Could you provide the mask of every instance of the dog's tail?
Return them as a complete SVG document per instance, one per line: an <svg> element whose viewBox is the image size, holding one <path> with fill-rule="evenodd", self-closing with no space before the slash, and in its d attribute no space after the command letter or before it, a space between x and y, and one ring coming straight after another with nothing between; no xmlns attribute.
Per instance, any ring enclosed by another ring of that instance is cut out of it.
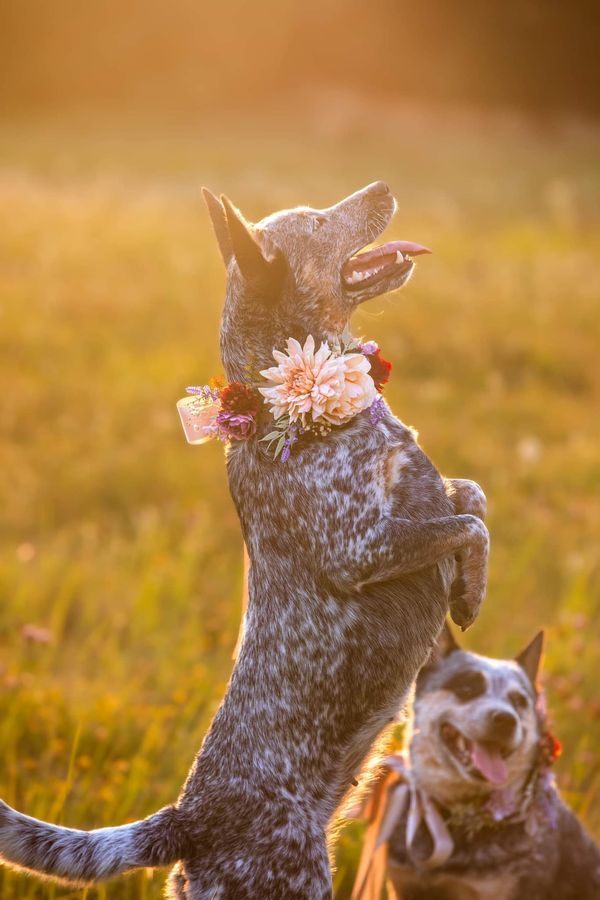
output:
<svg viewBox="0 0 600 900"><path fill-rule="evenodd" d="M0 861L21 869L56 880L79 884L85 884L109 878L134 868L170 865L185 856L186 830L181 810L174 806L165 807L146 819L122 826L102 828L88 832L52 825L19 813L0 800Z"/></svg>

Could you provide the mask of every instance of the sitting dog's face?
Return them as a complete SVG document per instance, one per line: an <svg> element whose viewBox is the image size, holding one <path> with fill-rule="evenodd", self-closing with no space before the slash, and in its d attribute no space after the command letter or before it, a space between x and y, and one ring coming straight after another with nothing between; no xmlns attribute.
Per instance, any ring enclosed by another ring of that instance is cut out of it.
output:
<svg viewBox="0 0 600 900"><path fill-rule="evenodd" d="M433 797L446 804L501 789L518 790L529 772L540 742L540 722L536 705L537 695L535 685L542 645L541 633L516 660L496 660L460 650L447 629L443 634L430 662L419 675L415 696L414 733L410 747L412 764L420 783Z"/></svg>
<svg viewBox="0 0 600 900"><path fill-rule="evenodd" d="M223 356L234 355L240 342L236 336L243 332L247 340L254 338L254 352L263 364L269 364L271 350L292 335L302 341L311 332L317 339L341 334L357 305L371 298L400 288L408 281L414 269L412 256L430 251L419 245L405 241L393 241L359 253L365 246L379 237L387 226L396 210L396 202L385 183L376 181L327 209L297 208L274 213L254 225L246 221L225 196L219 200L205 189L204 193L223 258L228 268L228 288L223 320Z"/></svg>

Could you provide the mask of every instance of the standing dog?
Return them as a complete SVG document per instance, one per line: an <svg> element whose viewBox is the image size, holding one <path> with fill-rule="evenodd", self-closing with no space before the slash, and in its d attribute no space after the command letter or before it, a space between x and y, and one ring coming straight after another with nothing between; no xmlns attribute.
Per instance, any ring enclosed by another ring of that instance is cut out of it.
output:
<svg viewBox="0 0 600 900"><path fill-rule="evenodd" d="M379 794L380 817L379 834L387 843L390 896L411 900L594 900L600 896L600 851L558 795L549 768L560 747L547 730L544 707L536 684L543 639L541 632L515 660L492 659L460 650L448 628L442 635L431 660L418 676L414 707L414 731L410 745L410 765L404 769L399 757L389 757L391 771L385 791ZM376 896L383 876L382 860L372 858L371 879L354 897Z"/></svg>
<svg viewBox="0 0 600 900"><path fill-rule="evenodd" d="M473 482L445 482L416 443L414 433L387 411L375 426L365 411L326 437L299 442L289 463L275 462L258 439L270 429L266 412L255 438L229 446L227 457L228 479L250 558L249 599L244 639L227 691L176 804L132 825L89 832L70 831L30 819L0 805L0 856L9 863L59 879L88 883L135 867L178 863L170 879L170 897L191 900L203 898L326 898L332 893L327 844L328 824L378 733L398 708L439 633L449 604L454 620L466 628L476 616L485 591L488 538L482 519L486 498ZM325 210L303 208L279 212L251 227L228 201L204 192L229 276L221 332L222 359L229 380L246 381L249 372L269 365L273 349L284 345L288 338L326 340L340 335L358 303L403 286L415 267L398 242L355 255L385 229L397 206L386 185L378 181Z"/></svg>

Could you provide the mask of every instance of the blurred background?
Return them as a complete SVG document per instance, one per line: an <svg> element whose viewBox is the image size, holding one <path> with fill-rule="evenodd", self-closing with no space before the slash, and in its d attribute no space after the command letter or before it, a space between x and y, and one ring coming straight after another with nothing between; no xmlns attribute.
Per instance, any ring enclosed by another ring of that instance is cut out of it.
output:
<svg viewBox="0 0 600 900"><path fill-rule="evenodd" d="M387 236L420 241L434 248L403 293L374 300L355 317L355 331L378 341L395 366L387 397L400 417L420 430L422 445L446 475L477 478L488 493L492 542L488 602L464 643L481 653L515 654L541 625L548 628L545 684L555 729L565 748L557 768L561 790L600 839L600 697L596 683L600 643L599 487L600 103L600 17L596 2L425 0L418 4L394 0L208 4L202 0L103 1L0 0L0 331L2 515L0 519L0 796L31 814L83 828L137 819L174 799L227 683L240 613L241 541L219 446L188 447L173 406L186 387L219 373L218 330L225 275L200 197L201 184L227 193L251 219L288 204L327 205L378 177L388 181L400 204ZM47 886L0 869L1 898L158 899L164 873L143 872L88 892ZM354 825L342 834L336 878L337 897L348 897L361 831Z"/></svg>
<svg viewBox="0 0 600 900"><path fill-rule="evenodd" d="M195 115L202 111L245 110L254 115L266 105L284 103L299 92L318 93L327 85L391 100L471 103L487 107L514 105L539 115L561 110L597 113L600 108L599 10L595 0L575 0L567 6L557 0L463 0L458 4L443 0L423 0L419 4L398 0L378 0L370 5L353 0L308 0L302 4L289 0L265 0L254 4L241 0L212 4L198 0L133 0L125 5L115 0L63 0L58 7L54 0L2 0L4 76L0 94L12 110L88 108L133 112L167 110Z"/></svg>

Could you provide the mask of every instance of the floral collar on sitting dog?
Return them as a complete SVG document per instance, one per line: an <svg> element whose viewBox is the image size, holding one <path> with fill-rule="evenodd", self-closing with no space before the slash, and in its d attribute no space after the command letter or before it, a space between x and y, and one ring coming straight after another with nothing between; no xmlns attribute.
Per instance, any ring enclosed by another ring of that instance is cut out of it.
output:
<svg viewBox="0 0 600 900"><path fill-rule="evenodd" d="M406 816L405 841L407 856L417 868L430 870L442 867L451 857L455 849L455 842L462 833L469 841L478 831L522 824L529 834L534 834L542 823L549 823L552 828L556 827L556 795L551 767L561 752L561 744L547 728L542 733L534 762L520 797L503 790L495 791L483 802L475 800L465 804L454 804L450 810L440 807L418 783L405 752L397 752L382 760L383 771L359 807L346 811L347 818L362 818L368 821L357 875L351 900L380 896L387 864L387 844L402 819ZM430 837L430 854L423 856L417 845L417 836L422 827Z"/></svg>
<svg viewBox="0 0 600 900"><path fill-rule="evenodd" d="M546 820L554 825L553 817L554 813L550 800L553 795L554 776L550 770L552 765L562 752L561 744L551 732L547 730L541 735L536 757L520 797L507 790L495 790L484 803L476 801L463 804L455 804L446 819L446 824L450 827L463 830L468 837L483 829L499 827L524 822L528 833L534 833L538 826L537 812L541 812Z"/></svg>
<svg viewBox="0 0 600 900"><path fill-rule="evenodd" d="M214 379L209 385L187 388L189 396L178 401L177 406L188 443L199 444L215 438L225 442L249 440L256 432L261 404L268 404L274 420L274 428L261 438L275 457L287 462L293 445L304 435L326 436L333 428L344 425L365 409L369 409L371 424L376 425L386 413L381 393L390 376L391 364L381 356L378 345L372 341L361 343L351 338L347 331L340 338L330 343L323 341L317 351L313 335L307 337L303 346L293 338L288 339L286 351L273 350L273 356L277 365L259 372L264 381L256 384L237 382L223 384Z"/></svg>

